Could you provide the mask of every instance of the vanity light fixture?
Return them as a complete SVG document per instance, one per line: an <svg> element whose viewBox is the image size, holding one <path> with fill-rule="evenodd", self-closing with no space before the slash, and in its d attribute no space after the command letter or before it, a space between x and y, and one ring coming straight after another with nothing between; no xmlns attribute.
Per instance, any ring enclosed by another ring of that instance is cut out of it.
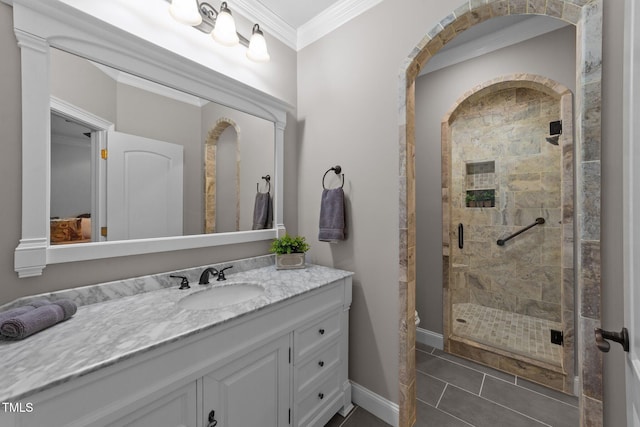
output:
<svg viewBox="0 0 640 427"><path fill-rule="evenodd" d="M236 45L239 43L239 39L236 28L235 22L228 7L226 2L222 2L219 12L216 19L214 28L211 34L214 40L215 40L223 45L231 47Z"/></svg>
<svg viewBox="0 0 640 427"><path fill-rule="evenodd" d="M202 24L202 17L197 7L197 4L194 4L193 0L172 0L172 2L169 11L172 17L179 22L187 25L196 26Z"/></svg>
<svg viewBox="0 0 640 427"><path fill-rule="evenodd" d="M255 24L252 31L252 34L249 45L246 55L250 59L257 62L267 62L270 60L270 56L268 52L265 38L263 33L260 28L258 24Z"/></svg>
<svg viewBox="0 0 640 427"><path fill-rule="evenodd" d="M253 25L251 40L247 39L237 32L235 22L226 1L222 1L219 12L207 2L198 2L198 0L171 0L169 11L172 17L178 21L206 33L210 33L215 41L225 46L234 46L239 43L248 48L246 54L249 59L256 62L268 62L270 58L263 32L258 24Z"/></svg>

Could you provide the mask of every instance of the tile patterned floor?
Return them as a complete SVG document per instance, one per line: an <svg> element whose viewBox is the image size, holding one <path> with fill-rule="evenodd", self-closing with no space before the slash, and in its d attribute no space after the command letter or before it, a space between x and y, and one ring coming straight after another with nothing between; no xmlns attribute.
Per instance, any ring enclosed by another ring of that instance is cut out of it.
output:
<svg viewBox="0 0 640 427"><path fill-rule="evenodd" d="M453 304L453 331L456 336L471 339L478 342L553 364L557 366L562 366L562 346L550 343L550 329L563 330L560 323L492 308L470 303ZM465 322L457 321L460 319Z"/></svg>
<svg viewBox="0 0 640 427"><path fill-rule="evenodd" d="M577 427L579 423L578 399L519 378L445 353L439 350L417 343L416 359L417 401L417 421L414 427ZM337 415L324 427L391 427L363 409L356 407L346 418Z"/></svg>

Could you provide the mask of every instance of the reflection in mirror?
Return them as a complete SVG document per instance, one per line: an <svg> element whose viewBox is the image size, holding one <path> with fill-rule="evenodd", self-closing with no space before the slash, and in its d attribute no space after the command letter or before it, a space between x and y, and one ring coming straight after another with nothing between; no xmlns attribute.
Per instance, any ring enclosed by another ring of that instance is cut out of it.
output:
<svg viewBox="0 0 640 427"><path fill-rule="evenodd" d="M274 123L195 96L190 95L56 49L51 49L51 96L70 108L60 111L52 105L51 188L50 216L51 222L51 244L121 240L251 230L255 228L256 184L261 183L259 191L267 191L261 176L274 175ZM98 123L113 123L110 127L93 125L83 117L96 117Z"/></svg>
<svg viewBox="0 0 640 427"><path fill-rule="evenodd" d="M91 161L92 129L52 112L51 117L51 174L50 239L52 244L61 244L75 242L92 242L91 217Z"/></svg>

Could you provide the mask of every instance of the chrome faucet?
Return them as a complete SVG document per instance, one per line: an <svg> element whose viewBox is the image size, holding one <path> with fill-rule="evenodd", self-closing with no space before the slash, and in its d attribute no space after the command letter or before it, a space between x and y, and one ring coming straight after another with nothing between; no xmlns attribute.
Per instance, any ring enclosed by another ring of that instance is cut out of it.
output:
<svg viewBox="0 0 640 427"><path fill-rule="evenodd" d="M200 277L199 282L200 285L204 285L209 284L209 275L212 274L215 276L218 276L218 280L221 280L219 276L220 274L217 269L213 268L214 267L210 267L205 269L202 273Z"/></svg>

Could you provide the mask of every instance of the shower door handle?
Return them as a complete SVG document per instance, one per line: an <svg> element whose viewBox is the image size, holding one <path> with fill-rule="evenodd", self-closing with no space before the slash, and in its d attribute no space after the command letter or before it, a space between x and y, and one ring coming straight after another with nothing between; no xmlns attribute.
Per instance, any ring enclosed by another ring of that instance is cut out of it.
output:
<svg viewBox="0 0 640 427"><path fill-rule="evenodd" d="M606 340L611 340L619 343L622 345L625 352L629 352L629 339L628 330L623 327L620 333L607 331L598 328L594 329L595 335L596 344L599 350L606 353L610 351L610 343Z"/></svg>
<svg viewBox="0 0 640 427"><path fill-rule="evenodd" d="M458 230L458 243L459 249L463 249L464 243L464 228L462 223L459 223Z"/></svg>

